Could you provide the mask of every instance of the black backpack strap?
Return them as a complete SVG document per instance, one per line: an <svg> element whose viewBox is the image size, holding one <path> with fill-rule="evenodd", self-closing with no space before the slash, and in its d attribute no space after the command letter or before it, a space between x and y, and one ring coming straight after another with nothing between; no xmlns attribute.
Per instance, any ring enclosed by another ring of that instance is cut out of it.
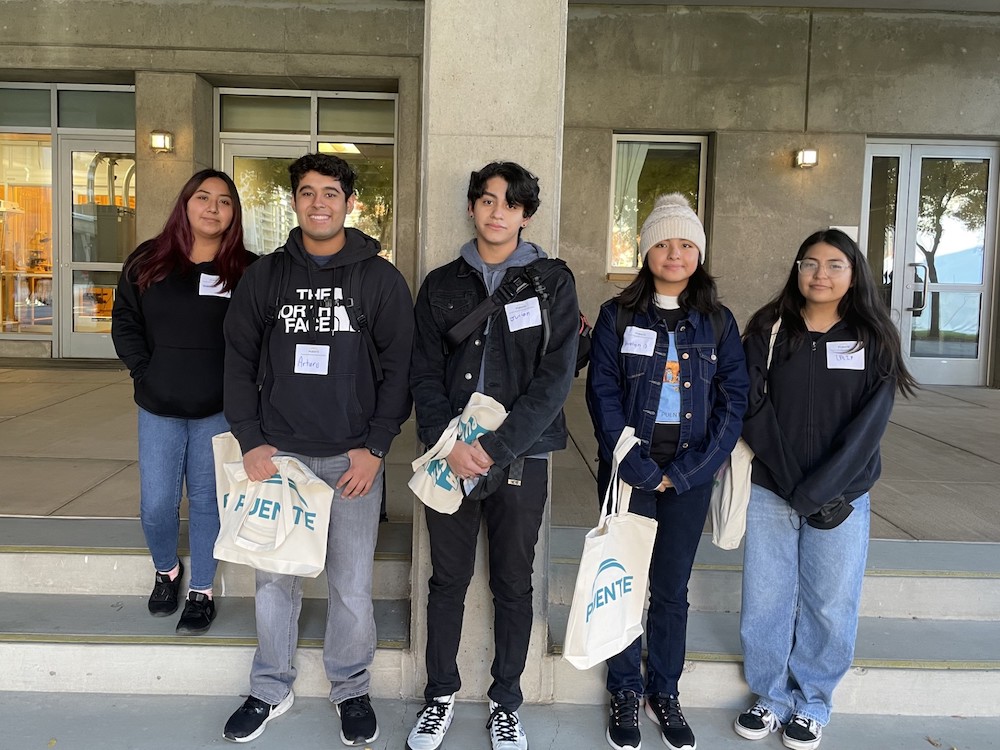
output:
<svg viewBox="0 0 1000 750"><path fill-rule="evenodd" d="M287 251L282 247L275 251L274 255L280 255L277 261L272 261L279 265L277 277L275 276L273 267L268 288L267 305L264 320L264 330L261 343L256 382L258 389L262 388L266 376L266 372L269 355L269 343L272 331L277 322L278 314L284 296L286 280L290 261Z"/></svg>
<svg viewBox="0 0 1000 750"><path fill-rule="evenodd" d="M726 319L723 308L721 307L711 313L710 320L714 334L715 345L717 352L724 337L726 326Z"/></svg>
<svg viewBox="0 0 1000 750"><path fill-rule="evenodd" d="M366 261L360 261L352 264L347 276L347 283L343 291L344 298L343 303L352 327L362 336L367 348L375 375L376 383L381 383L384 379L384 373L380 361L379 355L370 331L367 318L360 303L360 296L355 296L354 290L359 290L364 286L359 282L358 275L363 271L360 267Z"/></svg>
<svg viewBox="0 0 1000 750"><path fill-rule="evenodd" d="M621 348L620 344L623 340L625 329L634 321L634 311L624 307L620 302L615 302L616 312L616 332L619 343L619 351Z"/></svg>
<svg viewBox="0 0 1000 750"><path fill-rule="evenodd" d="M448 349L453 349L479 329L486 320L494 313L531 285L531 283L523 272L514 275L502 283L493 294L484 300L464 318L447 331L443 336Z"/></svg>
<svg viewBox="0 0 1000 750"><path fill-rule="evenodd" d="M529 280L539 300L543 331L543 338L538 357L542 357L546 354L551 335L551 320L549 312L549 296L540 275L538 267L542 260L531 263L524 268L524 273Z"/></svg>

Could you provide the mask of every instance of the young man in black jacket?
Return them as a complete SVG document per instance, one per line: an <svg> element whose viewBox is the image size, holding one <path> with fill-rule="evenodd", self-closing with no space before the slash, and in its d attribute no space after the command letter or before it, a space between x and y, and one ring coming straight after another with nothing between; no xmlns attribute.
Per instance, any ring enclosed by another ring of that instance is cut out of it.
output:
<svg viewBox="0 0 1000 750"><path fill-rule="evenodd" d="M406 384L413 329L412 300L402 275L381 256L379 242L343 224L355 205L353 169L338 157L311 153L289 166L294 207L300 226L292 230L284 247L254 265L234 292L226 322L225 415L243 451L245 472L252 481L264 481L277 471L272 459L277 454L295 456L335 490L329 528L326 570L329 587L329 603L324 644L324 664L342 726L341 737L346 745L362 745L376 740L379 728L369 700L369 671L376 643L371 592L373 563L380 511L384 457L412 406ZM267 722L291 708L296 670L291 661L297 644L302 588L298 577L256 572L256 617L258 644L250 675L250 696L227 722L223 737L234 742L249 742L262 732Z"/></svg>
<svg viewBox="0 0 1000 750"><path fill-rule="evenodd" d="M494 597L495 655L491 671L489 728L493 750L524 750L528 744L517 713L522 700L520 677L526 661L532 620L532 572L535 546L547 497L547 453L565 447L567 434L562 410L575 372L579 311L573 276L562 262L549 260L542 249L519 238L540 204L537 179L518 164L497 161L472 174L468 192L468 212L474 223L476 237L461 248L459 258L429 273L419 292L415 309L416 327L410 377L420 441L432 446L476 390L496 399L510 412L500 427L469 444L458 440L447 460L450 470L468 485L490 481L490 490L477 499L467 498L452 516L426 508L433 572L429 583L426 704L408 739L409 750L433 750L441 745L454 713L454 696L461 686L457 662L466 590L472 578L478 531L485 517L489 543L490 586ZM519 276L528 282L464 339L447 344L444 335L507 281Z"/></svg>

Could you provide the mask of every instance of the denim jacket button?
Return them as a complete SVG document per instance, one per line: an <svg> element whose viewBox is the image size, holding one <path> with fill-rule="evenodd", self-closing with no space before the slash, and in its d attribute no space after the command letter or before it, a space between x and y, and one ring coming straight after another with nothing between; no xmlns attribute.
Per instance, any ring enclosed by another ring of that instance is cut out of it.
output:
<svg viewBox="0 0 1000 750"><path fill-rule="evenodd" d="M691 387L691 383L689 382L685 382L684 385L685 388L689 388Z"/></svg>
<svg viewBox="0 0 1000 750"><path fill-rule="evenodd" d="M466 373L464 377L465 377L466 380L471 380L472 376L472 374L470 373Z"/></svg>
<svg viewBox="0 0 1000 750"><path fill-rule="evenodd" d="M686 327L684 326L682 326L678 329L681 331L685 331L686 329Z"/></svg>
<svg viewBox="0 0 1000 750"><path fill-rule="evenodd" d="M685 360L689 358L689 354L685 352L681 356L681 358Z"/></svg>
<svg viewBox="0 0 1000 750"><path fill-rule="evenodd" d="M476 339L474 342L474 343L476 346L480 346L481 345L481 341L480 339Z"/></svg>
<svg viewBox="0 0 1000 750"><path fill-rule="evenodd" d="M712 354L710 358L713 362L717 360L717 356L714 354Z"/></svg>
<svg viewBox="0 0 1000 750"><path fill-rule="evenodd" d="M685 419L686 419L690 420L692 417L692 413L689 412L685 414Z"/></svg>
<svg viewBox="0 0 1000 750"><path fill-rule="evenodd" d="M685 449L689 448L689 444L685 442L686 443L682 443L681 447Z"/></svg>

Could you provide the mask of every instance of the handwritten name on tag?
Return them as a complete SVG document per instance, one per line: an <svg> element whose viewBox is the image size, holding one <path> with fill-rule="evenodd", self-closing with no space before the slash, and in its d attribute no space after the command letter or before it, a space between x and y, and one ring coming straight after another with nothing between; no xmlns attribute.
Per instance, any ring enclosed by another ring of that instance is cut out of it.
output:
<svg viewBox="0 0 1000 750"><path fill-rule="evenodd" d="M856 351L851 351L858 346L858 342L848 341L838 341L834 342L827 342L827 369L865 370L865 357L863 348Z"/></svg>
<svg viewBox="0 0 1000 750"><path fill-rule="evenodd" d="M328 375L330 349L329 345L316 345L296 344L294 370L298 374Z"/></svg>
<svg viewBox="0 0 1000 750"><path fill-rule="evenodd" d="M231 291L222 291L222 282L219 276L210 274L202 273L200 277L199 292L199 296L215 296L227 298L231 297Z"/></svg>
<svg viewBox="0 0 1000 750"><path fill-rule="evenodd" d="M526 300L508 303L504 307L510 332L514 332L527 328L541 326L541 315L539 301L536 296Z"/></svg>
<svg viewBox="0 0 1000 750"><path fill-rule="evenodd" d="M620 352L623 354L629 354L645 356L652 356L654 352L657 336L655 331L634 326L627 326L624 333L622 346Z"/></svg>

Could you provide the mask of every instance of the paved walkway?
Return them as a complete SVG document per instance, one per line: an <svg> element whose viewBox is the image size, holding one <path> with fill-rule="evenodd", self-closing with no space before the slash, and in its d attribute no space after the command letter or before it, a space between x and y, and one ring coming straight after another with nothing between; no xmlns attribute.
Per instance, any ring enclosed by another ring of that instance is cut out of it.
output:
<svg viewBox="0 0 1000 750"><path fill-rule="evenodd" d="M0 499L0 514L133 517L138 514L135 411L129 374L109 363L96 370L5 360L0 363L0 476L5 477ZM1000 542L1000 390L935 386L922 390L913 401L898 400L883 445L883 476L873 492L872 536L880 538ZM572 439L568 450L557 453L554 462L552 521L556 525L591 526L595 520L595 465L596 443L585 405L582 379L576 382L566 409ZM406 425L388 457L389 515L394 520L410 520L413 499L405 485L416 449L412 422Z"/></svg>

